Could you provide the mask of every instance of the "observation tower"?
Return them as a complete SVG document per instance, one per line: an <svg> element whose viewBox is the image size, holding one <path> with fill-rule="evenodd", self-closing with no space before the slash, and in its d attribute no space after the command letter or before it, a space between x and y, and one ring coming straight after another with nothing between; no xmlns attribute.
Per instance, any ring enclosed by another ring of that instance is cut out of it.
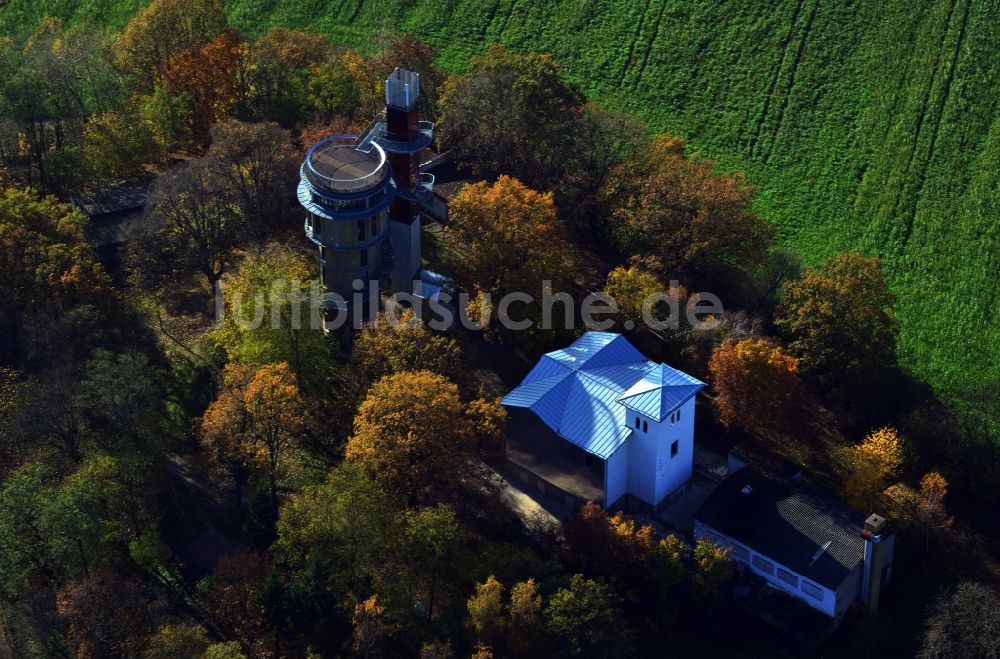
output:
<svg viewBox="0 0 1000 659"><path fill-rule="evenodd" d="M338 135L319 141L310 148L300 170L298 200L308 213L305 225L305 236L318 247L322 282L327 298L327 316L336 309L369 317L381 293L421 293L420 203L431 198L434 176L419 172L420 153L428 147L433 137L433 123L418 120L419 73L397 68L385 82L386 107L361 135ZM362 309L355 309L359 297L363 302Z"/></svg>

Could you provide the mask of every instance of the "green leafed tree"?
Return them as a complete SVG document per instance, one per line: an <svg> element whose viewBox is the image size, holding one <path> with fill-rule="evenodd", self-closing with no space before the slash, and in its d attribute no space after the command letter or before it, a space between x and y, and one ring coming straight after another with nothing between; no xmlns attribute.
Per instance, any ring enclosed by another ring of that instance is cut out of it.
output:
<svg viewBox="0 0 1000 659"><path fill-rule="evenodd" d="M552 595L545 610L548 630L563 640L570 656L601 657L618 657L624 650L626 640L623 636L624 622L618 595L602 579L592 580L577 574L572 577L568 586L560 589Z"/></svg>
<svg viewBox="0 0 1000 659"><path fill-rule="evenodd" d="M214 288L219 280L231 267L235 260L234 249L243 237L238 207L229 190L203 161L196 161L163 174L154 181L145 212L160 226L161 250L172 260L181 261L181 269L203 275Z"/></svg>
<svg viewBox="0 0 1000 659"><path fill-rule="evenodd" d="M221 326L211 334L213 338L232 360L255 366L283 362L288 364L297 378L299 386L308 394L330 395L333 386L330 381L335 375L331 354L332 346L321 326L321 295L313 295L313 276L304 257L286 247L273 244L266 249L251 252L236 271L224 283L225 312Z"/></svg>
<svg viewBox="0 0 1000 659"><path fill-rule="evenodd" d="M435 506L408 511L402 516L403 538L398 550L398 557L403 576L401 584L409 597L411 606L422 613L425 620L432 620L438 606L453 604L457 591L457 579L464 569L469 557L466 532L458 522L453 510L447 505L439 504ZM391 592L395 590L390 583L395 581L398 573L388 572L381 575L382 589Z"/></svg>
<svg viewBox="0 0 1000 659"><path fill-rule="evenodd" d="M401 504L358 466L346 462L333 469L322 484L308 487L282 505L277 525L277 537L273 549L276 559L295 573L305 572L311 564L318 564L323 572L330 575L330 587L337 592L345 592L363 583L365 576L374 573L395 539L395 518Z"/></svg>
<svg viewBox="0 0 1000 659"><path fill-rule="evenodd" d="M274 123L246 123L235 120L229 120L212 127L212 143L205 156L207 164L238 207L243 224L253 235L262 236L268 227L281 226L295 204L294 193L297 176L298 162L292 148L290 134Z"/></svg>
<svg viewBox="0 0 1000 659"><path fill-rule="evenodd" d="M439 139L444 148L452 150L457 160L470 168L476 176L485 178L503 174L515 175L534 188L550 189L562 174L565 159L573 148L572 125L582 111L583 100L579 92L561 77L559 65L548 55L514 53L494 43L483 58L474 58L467 74L449 78L443 85L439 102Z"/></svg>
<svg viewBox="0 0 1000 659"><path fill-rule="evenodd" d="M476 585L476 592L467 600L467 608L469 625L475 639L486 645L494 645L503 633L505 626L503 603L504 586L492 575L484 582Z"/></svg>

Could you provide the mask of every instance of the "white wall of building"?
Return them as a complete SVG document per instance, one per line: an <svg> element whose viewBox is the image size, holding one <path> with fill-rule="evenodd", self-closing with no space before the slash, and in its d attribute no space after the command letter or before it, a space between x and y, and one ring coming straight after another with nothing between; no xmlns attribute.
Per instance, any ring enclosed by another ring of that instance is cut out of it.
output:
<svg viewBox="0 0 1000 659"><path fill-rule="evenodd" d="M657 465L656 486L656 499L657 503L689 480L692 474L694 450L694 412L695 400L691 398L679 408L678 412L671 414L663 421L656 425L661 438L658 448L659 452ZM678 449L675 456L672 448L674 440L678 442Z"/></svg>
<svg viewBox="0 0 1000 659"><path fill-rule="evenodd" d="M628 489L629 493L654 506L689 480L692 473L694 449L694 413L695 401L692 397L679 408L679 418L676 412L669 415L663 421L658 422L631 409L627 410L626 421L632 432L629 443ZM673 442L677 442L677 453L673 454Z"/></svg>
<svg viewBox="0 0 1000 659"><path fill-rule="evenodd" d="M708 538L720 546L732 548L731 556L742 568L762 577L772 586L787 593L832 618L846 610L855 599L841 600L838 608L838 593L805 578L773 560L720 533L696 519L694 531L695 538ZM857 586L851 586L861 573L855 570L841 587L840 597L849 596L850 592L857 593ZM779 569L785 572L786 579L780 578ZM794 585L790 583L787 579L794 579ZM767 564L771 564L771 570L767 569Z"/></svg>
<svg viewBox="0 0 1000 659"><path fill-rule="evenodd" d="M605 498L604 507L609 508L626 494L628 482L629 448L630 439L625 441L605 462Z"/></svg>
<svg viewBox="0 0 1000 659"><path fill-rule="evenodd" d="M626 419L633 432L626 443L628 447L628 466L627 489L630 494L651 505L655 505L655 470L658 457L657 440L649 431L650 419L631 410L627 410ZM645 421L648 431L643 433L642 425ZM639 429L635 427L635 419L639 419Z"/></svg>

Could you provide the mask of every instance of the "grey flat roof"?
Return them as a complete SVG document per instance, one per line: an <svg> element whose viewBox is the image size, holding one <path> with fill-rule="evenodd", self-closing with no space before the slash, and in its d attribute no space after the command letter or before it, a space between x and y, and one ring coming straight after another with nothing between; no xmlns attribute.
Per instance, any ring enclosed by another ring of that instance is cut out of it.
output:
<svg viewBox="0 0 1000 659"><path fill-rule="evenodd" d="M746 467L727 477L696 514L696 519L720 533L814 582L835 591L863 560L863 541L861 536L866 516L835 498L794 483L767 478L752 467Z"/></svg>

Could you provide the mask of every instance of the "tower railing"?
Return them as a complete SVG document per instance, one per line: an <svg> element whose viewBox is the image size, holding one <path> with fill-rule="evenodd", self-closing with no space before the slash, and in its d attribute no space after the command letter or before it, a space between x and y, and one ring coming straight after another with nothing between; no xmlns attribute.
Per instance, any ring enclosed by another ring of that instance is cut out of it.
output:
<svg viewBox="0 0 1000 659"><path fill-rule="evenodd" d="M429 200L433 193L433 188L435 180L435 175L428 173L420 173L416 182L411 191L402 186L398 186L397 195L410 201L425 202Z"/></svg>
<svg viewBox="0 0 1000 659"><path fill-rule="evenodd" d="M351 178L338 178L324 174L316 169L313 158L327 150L346 148L357 149L358 141L358 136L350 135L337 135L319 141L310 148L305 159L305 176L313 186L334 192L349 193L358 192L373 187L385 177L388 169L388 165L385 153L378 144L372 144L376 148L379 162L373 171L363 176Z"/></svg>
<svg viewBox="0 0 1000 659"><path fill-rule="evenodd" d="M393 140L387 137L387 128L385 123L381 123L374 129L373 140L385 150L391 153L412 154L426 149L433 139L434 122L428 121L417 121L416 137L408 141Z"/></svg>

